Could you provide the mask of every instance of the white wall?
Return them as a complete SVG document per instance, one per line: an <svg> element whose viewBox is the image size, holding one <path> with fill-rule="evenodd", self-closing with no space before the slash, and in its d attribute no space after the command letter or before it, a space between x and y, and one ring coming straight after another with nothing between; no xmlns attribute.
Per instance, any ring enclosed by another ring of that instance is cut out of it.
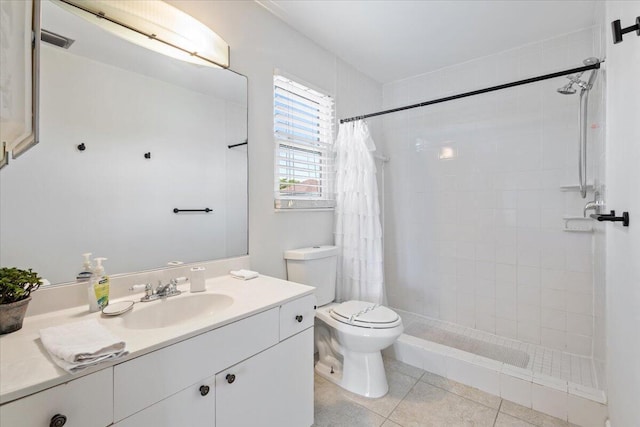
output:
<svg viewBox="0 0 640 427"><path fill-rule="evenodd" d="M72 281L82 265L81 252L109 258L105 266L109 273L136 271L160 267L172 260L192 262L246 254L246 189L237 189L241 196L227 204L227 168L242 174L246 168L244 155L227 150L227 125L245 123L246 107L70 53L43 44L41 66L41 143L1 172L2 265L31 267L53 283ZM205 215L174 215L173 208L201 207L213 208L213 213ZM82 141L87 147L83 153L75 149ZM232 132L244 133L244 124ZM144 152L151 152L151 160L144 159ZM228 252L227 237L233 240Z"/></svg>
<svg viewBox="0 0 640 427"><path fill-rule="evenodd" d="M578 95L560 95L555 91L568 80L559 78L386 116L384 122L386 149L391 158L386 186L387 216L385 223L386 280L390 306L461 324L501 335L580 354L591 355L593 330L592 234L562 232L564 215L582 216L582 208L592 195L583 201L576 192L560 192L560 185L577 185ZM597 55L599 31L588 29L385 85L383 90L384 108L391 108L578 66L588 57ZM601 102L598 85L591 93L591 105ZM442 149L451 149L454 158L439 159ZM590 141L598 137L598 122L589 122L597 126L589 132ZM589 179L593 181L593 159L591 155Z"/></svg>
<svg viewBox="0 0 640 427"><path fill-rule="evenodd" d="M593 287L594 291L593 300L594 307L593 344L593 362L599 388L603 390L607 390L606 383L606 234L607 230L606 223L600 222L593 222ZM605 62L600 71L601 75L597 82L598 90L590 105L590 123L599 125L590 131L592 136L588 143L588 156L594 159L593 170L594 182L600 193L600 199L606 203L607 196L606 173L606 139L605 135L606 127L606 94L607 66ZM597 3L596 22L601 22L598 52L601 52L601 57L605 57L606 41L609 36L610 26L604 24L605 2ZM605 205L602 213L607 213Z"/></svg>
<svg viewBox="0 0 640 427"><path fill-rule="evenodd" d="M618 224L608 224L606 233L607 277L606 293L607 305L606 309L607 361L609 408L612 427L637 426L640 419L640 297L640 99L640 38L633 32L626 34L622 43L613 46L610 29L607 33L607 107L606 154L607 162L606 175L608 190L607 207L619 213L626 211L630 212L631 218L630 228L622 227ZM603 25L609 26L613 20L620 19L623 27L631 26L640 14L640 1L612 1L606 3L606 18Z"/></svg>
<svg viewBox="0 0 640 427"><path fill-rule="evenodd" d="M228 149L226 153L226 180L227 186L226 197L226 208L234 214L226 215L226 248L227 254L248 254L248 182L247 178L248 170L248 164L247 145ZM242 143L247 139L247 109L246 105L231 104L227 103L226 126L226 146Z"/></svg>
<svg viewBox="0 0 640 427"><path fill-rule="evenodd" d="M339 116L379 109L381 98L380 86L288 26L255 3L246 1L223 1L207 2L195 0L171 0L170 3L195 17L212 28L229 43L231 50L231 69L248 76L249 92L249 248L253 268L263 273L284 278L286 274L283 250L304 246L333 243L333 212L297 212L275 213L273 206L273 100L273 70L278 68L334 95Z"/></svg>

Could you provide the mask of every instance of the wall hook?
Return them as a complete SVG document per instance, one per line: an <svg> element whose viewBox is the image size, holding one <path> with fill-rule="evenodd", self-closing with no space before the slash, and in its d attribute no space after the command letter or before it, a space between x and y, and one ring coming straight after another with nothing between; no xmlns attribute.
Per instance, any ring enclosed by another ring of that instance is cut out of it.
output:
<svg viewBox="0 0 640 427"><path fill-rule="evenodd" d="M80 151L85 151L86 149L86 147L84 143L80 143L82 144L77 145L77 149Z"/></svg>
<svg viewBox="0 0 640 427"><path fill-rule="evenodd" d="M151 158L151 154L150 152L146 152L144 155L144 156L146 159L150 159Z"/></svg>
<svg viewBox="0 0 640 427"><path fill-rule="evenodd" d="M630 32L635 31L638 36L640 36L640 16L635 19L636 24L625 28L621 28L621 24L620 20L616 20L611 23L612 27L613 43L615 44L619 43L623 41L623 35Z"/></svg>

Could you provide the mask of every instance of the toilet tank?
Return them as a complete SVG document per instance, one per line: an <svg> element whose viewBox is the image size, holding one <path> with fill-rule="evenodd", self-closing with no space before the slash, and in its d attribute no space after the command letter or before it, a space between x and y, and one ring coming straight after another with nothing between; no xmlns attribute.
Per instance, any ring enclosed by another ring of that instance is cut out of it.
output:
<svg viewBox="0 0 640 427"><path fill-rule="evenodd" d="M316 246L305 248L285 251L284 256L287 266L287 278L291 281L307 285L316 287L316 296L318 305L321 306L329 303L335 300L336 280L336 267L337 263L338 247L334 246Z"/></svg>

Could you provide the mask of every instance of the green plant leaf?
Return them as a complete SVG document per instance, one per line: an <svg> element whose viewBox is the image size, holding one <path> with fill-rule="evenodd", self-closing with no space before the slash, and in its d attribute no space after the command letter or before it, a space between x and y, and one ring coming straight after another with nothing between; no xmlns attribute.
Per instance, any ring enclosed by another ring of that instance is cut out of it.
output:
<svg viewBox="0 0 640 427"><path fill-rule="evenodd" d="M19 301L28 298L30 294L39 288L42 283L42 279L32 269L24 270L12 267L4 267L0 269L0 304L7 304Z"/></svg>

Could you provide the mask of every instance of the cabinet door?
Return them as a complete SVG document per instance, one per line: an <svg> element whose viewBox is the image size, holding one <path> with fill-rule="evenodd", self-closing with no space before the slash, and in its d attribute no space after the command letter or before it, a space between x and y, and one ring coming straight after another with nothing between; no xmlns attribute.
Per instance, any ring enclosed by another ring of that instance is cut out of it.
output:
<svg viewBox="0 0 640 427"><path fill-rule="evenodd" d="M285 427L289 426L306 427L313 425L313 327L312 327L216 375L216 427Z"/></svg>
<svg viewBox="0 0 640 427"><path fill-rule="evenodd" d="M66 417L66 422L60 425L67 427L103 427L112 424L113 398L113 371L111 367L97 372L18 400L0 406L0 427L45 427L51 425L54 416Z"/></svg>
<svg viewBox="0 0 640 427"><path fill-rule="evenodd" d="M118 422L188 387L200 379L211 376L222 369L274 345L278 342L278 333L279 311L276 307L266 311L147 354L114 366L114 421Z"/></svg>
<svg viewBox="0 0 640 427"><path fill-rule="evenodd" d="M215 377L212 376L189 387L115 424L118 427L215 427Z"/></svg>

